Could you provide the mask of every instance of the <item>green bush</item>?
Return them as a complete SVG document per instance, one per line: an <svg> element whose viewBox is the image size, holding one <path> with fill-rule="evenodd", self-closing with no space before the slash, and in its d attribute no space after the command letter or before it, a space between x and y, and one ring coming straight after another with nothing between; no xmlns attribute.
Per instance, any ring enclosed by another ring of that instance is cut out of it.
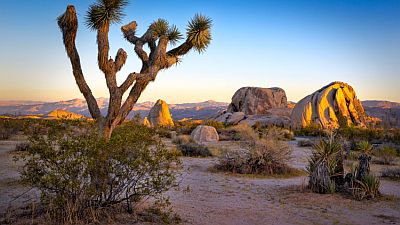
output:
<svg viewBox="0 0 400 225"><path fill-rule="evenodd" d="M200 145L196 143L188 143L184 144L178 144L177 146L178 150L180 150L184 156L195 157L205 157L212 156L211 152L210 151L206 146Z"/></svg>
<svg viewBox="0 0 400 225"><path fill-rule="evenodd" d="M175 185L175 176L171 166L174 162L178 162L175 154L166 148L156 136L154 131L146 127L129 124L125 124L115 130L109 142L99 140L99 134L93 129L89 128L82 132L77 132L73 126L62 131L50 126L46 135L31 135L30 140L30 147L27 152L17 158L26 161L20 176L23 182L41 191L41 201L54 220L61 222L75 223L74 221L92 222L89 215L98 209L124 203L128 211L132 211L134 205L144 199L151 197L158 198L166 191Z"/></svg>
<svg viewBox="0 0 400 225"><path fill-rule="evenodd" d="M383 164L388 165L394 164L397 158L397 151L392 147L388 146L384 145L386 146L382 146L381 148L374 152L374 155L378 157L378 162Z"/></svg>

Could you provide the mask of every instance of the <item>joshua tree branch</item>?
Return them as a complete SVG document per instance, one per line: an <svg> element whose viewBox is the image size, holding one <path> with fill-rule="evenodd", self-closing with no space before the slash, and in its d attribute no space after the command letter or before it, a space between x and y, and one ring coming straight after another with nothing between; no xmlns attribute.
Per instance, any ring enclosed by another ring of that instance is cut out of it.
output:
<svg viewBox="0 0 400 225"><path fill-rule="evenodd" d="M81 66L79 54L76 48L75 41L78 26L78 22L74 6L70 5L66 9L65 13L58 17L58 24L62 32L64 44L68 56L71 62L74 77L81 93L83 94L88 104L89 111L92 117L96 120L101 120L102 118L99 108L90 88L87 84L84 77Z"/></svg>
<svg viewBox="0 0 400 225"><path fill-rule="evenodd" d="M134 73L130 73L125 81L120 85L119 89L122 94L126 92L129 87L133 84L133 82L141 78L145 77L145 74L143 74L132 72Z"/></svg>
<svg viewBox="0 0 400 225"><path fill-rule="evenodd" d="M193 44L192 44L187 40L179 46L167 52L168 67L169 67L179 62L179 57L184 55L188 53L193 47Z"/></svg>
<svg viewBox="0 0 400 225"><path fill-rule="evenodd" d="M127 58L127 54L121 47L118 51L116 56L115 59L114 67L115 71L116 72L120 71L124 64L125 64Z"/></svg>
<svg viewBox="0 0 400 225"><path fill-rule="evenodd" d="M98 54L98 63L100 70L107 74L109 70L108 58L109 56L109 46L108 35L109 29L109 25L107 22L107 24L97 30L97 34Z"/></svg>

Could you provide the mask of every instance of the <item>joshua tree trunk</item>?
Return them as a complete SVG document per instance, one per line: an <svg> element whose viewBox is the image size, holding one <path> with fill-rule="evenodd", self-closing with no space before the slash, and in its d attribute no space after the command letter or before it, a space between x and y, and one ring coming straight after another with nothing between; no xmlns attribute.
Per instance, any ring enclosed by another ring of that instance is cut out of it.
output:
<svg viewBox="0 0 400 225"><path fill-rule="evenodd" d="M371 157L366 154L361 154L358 159L359 160L358 171L356 179L360 181L362 181L366 175L368 175L370 172L370 163Z"/></svg>
<svg viewBox="0 0 400 225"><path fill-rule="evenodd" d="M118 22L123 14L121 10L124 5L126 5L126 1L120 0L102 0L90 7L88 12L87 21L88 26L97 32L98 58L98 65L100 70L104 73L109 94L109 103L107 115L103 116L100 112L97 102L85 80L82 70L79 55L75 43L78 25L78 22L74 6L70 5L66 9L65 13L58 17L58 24L63 36L64 45L72 66L74 76L79 89L85 98L87 102L90 114L97 124L102 138L109 140L114 129L123 122L130 112L142 93L150 82L154 81L159 71L170 67L180 61L180 57L186 54L193 48L200 52L204 51L210 42L211 38L210 30L212 21L208 18L197 14L189 23L187 30L187 37L185 42L179 46L167 52L168 43L174 44L177 40L181 39L181 35L175 26L169 26L167 21L160 19L151 24L147 31L140 37L136 36L137 23L134 21L120 28L126 40L134 45L134 51L142 62L142 67L140 73L133 72L129 74L124 82L118 86L116 76L127 60L127 54L123 49L119 49L114 60L109 56L109 43L108 36L110 24L114 22ZM122 100L123 94L131 87L132 87L127 98L124 102ZM142 47L147 44L150 50L150 55Z"/></svg>

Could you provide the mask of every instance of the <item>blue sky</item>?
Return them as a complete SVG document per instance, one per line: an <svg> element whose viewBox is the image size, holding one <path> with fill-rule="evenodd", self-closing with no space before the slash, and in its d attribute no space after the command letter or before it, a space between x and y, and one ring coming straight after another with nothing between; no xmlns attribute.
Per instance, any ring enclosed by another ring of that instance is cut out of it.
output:
<svg viewBox="0 0 400 225"><path fill-rule="evenodd" d="M297 101L328 83L337 80L346 82L354 87L360 99L382 99L400 102L398 87L400 83L400 1L360 0L277 0L263 1L247 0L215 1L211 0L139 1L131 0L125 11L126 15L121 24L112 25L110 35L110 55L114 56L119 47L123 47L128 53L127 64L118 76L121 82L129 72L140 70L140 63L133 51L133 46L123 39L119 27L133 20L138 21L139 33L144 32L150 23L158 18L164 18L184 32L188 20L196 13L201 13L213 18L213 40L207 51L203 54L192 52L184 57L182 63L168 70L160 72L155 82L151 83L138 101L154 101L160 98L170 103L203 101L210 99L221 101L229 101L234 92L242 86L281 87L286 91L289 100ZM1 32L0 37L0 100L37 100L52 101L82 98L73 78L70 65L62 44L61 36L56 23L56 17L63 13L68 3L76 6L80 25L77 38L77 45L86 78L96 97L107 97L108 93L103 75L97 67L96 34L85 27L84 18L87 8L94 1L62 0L18 0L20 1L1 1L0 14Z"/></svg>

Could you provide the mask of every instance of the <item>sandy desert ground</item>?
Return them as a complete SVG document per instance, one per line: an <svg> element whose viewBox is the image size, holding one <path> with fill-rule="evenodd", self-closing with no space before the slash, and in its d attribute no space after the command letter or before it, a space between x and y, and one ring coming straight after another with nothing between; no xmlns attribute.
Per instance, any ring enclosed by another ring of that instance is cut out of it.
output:
<svg viewBox="0 0 400 225"><path fill-rule="evenodd" d="M303 188L307 183L307 176L288 178L258 178L213 172L210 168L217 162L217 158L190 158L182 157L183 165L179 178L181 187L170 191L166 194L171 198L172 206L182 219L184 224L215 224L222 225L239 224L243 225L250 224L400 224L400 181L381 180L381 192L383 196L376 200L368 201L355 201L348 197L338 194L331 194L323 195L311 193ZM3 217L7 209L11 210L37 201L37 193L31 191L15 200L13 199L28 190L18 183L18 167L21 165L12 161L15 145L24 138L17 136L9 140L0 142L0 211ZM297 147L297 141L289 142L293 149L293 167L300 168L305 168L310 149ZM230 142L222 142L217 145L230 146ZM213 143L211 147L217 147Z"/></svg>

